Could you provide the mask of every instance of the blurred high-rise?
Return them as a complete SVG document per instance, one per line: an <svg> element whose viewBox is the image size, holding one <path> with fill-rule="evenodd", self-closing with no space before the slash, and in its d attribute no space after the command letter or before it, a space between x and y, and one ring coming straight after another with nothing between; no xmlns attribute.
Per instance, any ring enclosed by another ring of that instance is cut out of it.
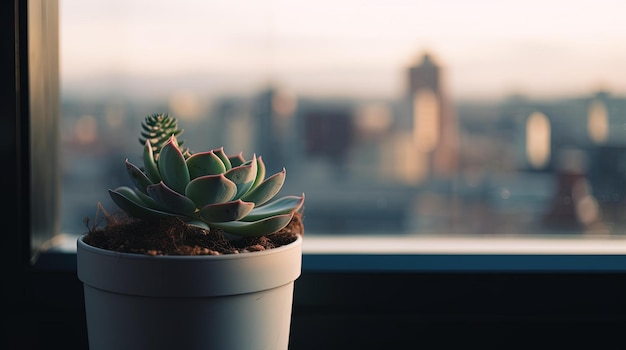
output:
<svg viewBox="0 0 626 350"><path fill-rule="evenodd" d="M431 54L424 52L420 61L408 69L408 79L407 96L410 108L412 127L412 139L417 152L426 158L427 173L429 178L451 178L455 176L458 170L458 123L449 97L444 87L443 68L435 62Z"/></svg>

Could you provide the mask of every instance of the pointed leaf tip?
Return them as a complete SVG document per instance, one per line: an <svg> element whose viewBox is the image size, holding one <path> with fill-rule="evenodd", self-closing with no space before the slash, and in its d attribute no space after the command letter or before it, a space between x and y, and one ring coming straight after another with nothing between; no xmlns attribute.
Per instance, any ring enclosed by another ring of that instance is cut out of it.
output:
<svg viewBox="0 0 626 350"><path fill-rule="evenodd" d="M184 194L185 189L190 181L190 177L185 158L178 146L175 137L171 136L167 143L163 147L160 154L158 162L158 166L162 179L166 185L180 194Z"/></svg>
<svg viewBox="0 0 626 350"><path fill-rule="evenodd" d="M287 214L275 216L257 221L247 222L239 221L219 223L211 223L209 226L223 229L227 233L242 237L258 237L268 235L279 231L288 225L294 215L292 212L291 214Z"/></svg>

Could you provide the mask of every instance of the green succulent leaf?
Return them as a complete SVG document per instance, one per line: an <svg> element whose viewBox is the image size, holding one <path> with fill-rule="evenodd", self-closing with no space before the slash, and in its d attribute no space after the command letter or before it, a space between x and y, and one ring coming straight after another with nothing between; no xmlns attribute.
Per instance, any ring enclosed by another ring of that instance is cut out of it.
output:
<svg viewBox="0 0 626 350"><path fill-rule="evenodd" d="M194 213L196 209L195 203L190 199L180 194L166 186L163 181L162 181L157 184L151 185L147 187L147 193L159 206L165 209L169 212L190 215Z"/></svg>
<svg viewBox="0 0 626 350"><path fill-rule="evenodd" d="M241 219L250 213L254 209L254 204L240 200L208 205L201 208L200 213L201 218L208 222L221 222L236 221Z"/></svg>
<svg viewBox="0 0 626 350"><path fill-rule="evenodd" d="M286 171L283 167L283 170L269 177L260 184L255 187L244 195L242 197L243 200L246 201L254 202L257 207L262 205L271 199L279 192L283 185L285 180L286 175Z"/></svg>
<svg viewBox="0 0 626 350"><path fill-rule="evenodd" d="M301 196L287 196L260 207L256 207L245 217L241 220L247 222L254 221L273 216L292 213L300 209L304 202L304 194Z"/></svg>
<svg viewBox="0 0 626 350"><path fill-rule="evenodd" d="M227 170L222 161L212 150L208 152L204 152L196 153L191 156L187 159L187 168L189 169L190 179L194 179L201 176L210 175L214 175L223 173Z"/></svg>
<svg viewBox="0 0 626 350"><path fill-rule="evenodd" d="M135 190L132 190L135 194L141 201L141 202L145 207L161 211L168 211L163 208L159 206L159 204L152 199L149 195L142 192L137 189L133 189Z"/></svg>
<svg viewBox="0 0 626 350"><path fill-rule="evenodd" d="M148 195L142 192L138 188L132 189L127 186L121 186L117 188L116 187L115 191L133 201L143 207L160 211L168 211L163 208Z"/></svg>
<svg viewBox="0 0 626 350"><path fill-rule="evenodd" d="M155 161L153 150L151 144L147 139L144 146L143 155L144 169L147 176L152 183L158 183L161 179L156 162Z"/></svg>
<svg viewBox="0 0 626 350"><path fill-rule="evenodd" d="M109 190L109 194L116 205L133 217L149 219L150 218L155 218L173 217L177 215L149 208L144 205L139 198L140 197L129 195L128 190L121 190L119 188L115 190Z"/></svg>
<svg viewBox="0 0 626 350"><path fill-rule="evenodd" d="M262 159L262 156L258 156L256 159L257 163L257 172L255 180L248 193L253 190L263 182L266 174L266 167Z"/></svg>
<svg viewBox="0 0 626 350"><path fill-rule="evenodd" d="M253 159L239 166L234 167L227 171L224 176L234 182L237 186L237 192L234 198L240 198L243 194L247 193L252 186L255 180L257 171L257 167L256 156L253 156Z"/></svg>
<svg viewBox="0 0 626 350"><path fill-rule="evenodd" d="M231 165L230 160L228 157L225 153L223 147L221 147L212 151L222 160L227 172L229 170L232 168L232 163Z"/></svg>
<svg viewBox="0 0 626 350"><path fill-rule="evenodd" d="M190 176L184 156L178 146L176 138L172 136L162 149L158 161L158 166L162 179L166 185L175 191L181 194L185 194L185 189L190 181Z"/></svg>
<svg viewBox="0 0 626 350"><path fill-rule="evenodd" d="M137 188L141 191L145 193L148 186L153 184L151 180L147 177L145 173L141 171L138 167L133 164L126 159L125 163L127 171L132 181Z"/></svg>
<svg viewBox="0 0 626 350"><path fill-rule="evenodd" d="M222 174L216 175L209 175L196 178L190 182L185 191L185 195L195 203L196 207L200 208L211 204L227 202L232 200L237 192L237 185Z"/></svg>
<svg viewBox="0 0 626 350"><path fill-rule="evenodd" d="M203 229L209 231L210 229L209 225L205 222L200 220L186 220L185 222L190 225L192 225Z"/></svg>
<svg viewBox="0 0 626 350"><path fill-rule="evenodd" d="M293 213L291 213L272 217L257 221L248 222L240 221L217 223L210 223L209 225L213 228L219 228L230 234L242 237L258 237L268 235L276 232L287 226L293 217Z"/></svg>
<svg viewBox="0 0 626 350"><path fill-rule="evenodd" d="M113 190L117 193L126 197L136 203L142 206L150 208L155 208L156 204L152 198L138 190L139 189L135 190L127 186L121 186Z"/></svg>
<svg viewBox="0 0 626 350"><path fill-rule="evenodd" d="M242 152L239 153L235 155L228 156L228 158L230 162L232 167L236 167L241 165L245 163L246 161L244 157Z"/></svg>

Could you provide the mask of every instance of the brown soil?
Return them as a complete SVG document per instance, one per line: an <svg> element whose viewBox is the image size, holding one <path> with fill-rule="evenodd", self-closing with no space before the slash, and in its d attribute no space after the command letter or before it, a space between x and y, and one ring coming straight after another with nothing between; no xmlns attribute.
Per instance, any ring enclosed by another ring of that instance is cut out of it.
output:
<svg viewBox="0 0 626 350"><path fill-rule="evenodd" d="M100 248L121 252L154 255L210 255L235 254L270 249L290 243L296 240L298 235L304 235L304 229L301 213L297 211L289 225L276 233L267 236L255 238L243 238L232 241L225 238L223 231L219 230L208 231L195 226L189 225L177 218L147 221L127 217L122 212L115 215L105 214L105 222L103 226L90 227L85 238L85 243ZM88 218L85 224L89 224Z"/></svg>

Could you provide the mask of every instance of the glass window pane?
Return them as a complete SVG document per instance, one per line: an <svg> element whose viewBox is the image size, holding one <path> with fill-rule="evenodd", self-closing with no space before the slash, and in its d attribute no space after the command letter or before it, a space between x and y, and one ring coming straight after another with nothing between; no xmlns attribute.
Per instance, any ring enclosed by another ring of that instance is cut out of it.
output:
<svg viewBox="0 0 626 350"><path fill-rule="evenodd" d="M581 2L531 0L514 4L491 0L469 1L256 1L91 1L63 0L60 5L61 81L61 138L63 173L62 222L64 233L79 233L85 230L84 217L95 218L98 201L109 211L117 210L105 190L129 183L123 159L139 159L141 148L138 141L140 122L146 114L167 112L178 118L186 144L194 151L224 146L228 153L261 154L271 172L288 169L284 193L306 194L305 215L307 234L532 235L536 234L617 235L623 231L626 194L626 69L624 5L608 0Z"/></svg>

